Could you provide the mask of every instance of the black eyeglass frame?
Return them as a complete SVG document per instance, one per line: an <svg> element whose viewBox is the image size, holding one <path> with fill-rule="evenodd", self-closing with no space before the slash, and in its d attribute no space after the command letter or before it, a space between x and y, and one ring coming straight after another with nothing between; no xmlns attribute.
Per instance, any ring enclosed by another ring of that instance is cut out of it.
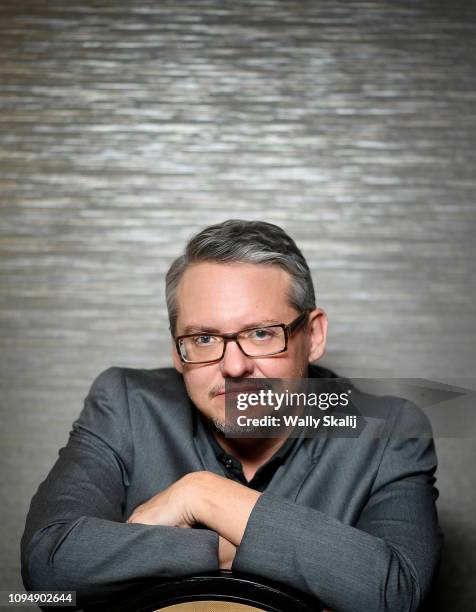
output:
<svg viewBox="0 0 476 612"><path fill-rule="evenodd" d="M194 333L177 336L175 339L176 350L182 362L186 364L202 364L219 362L224 356L226 350L226 346L229 341L235 341L243 354L249 358L255 359L272 356L283 353L287 350L289 338L301 327L306 320L311 308L300 314L297 318L287 324L274 324L248 328L238 331L240 332L223 334L210 332ZM239 336L245 332L267 328L279 328L283 328L285 342L283 349L275 352L262 355L248 355L240 344L239 340ZM190 361L185 359L181 352L179 343L182 339L202 335L206 335L223 338L223 349L220 357L212 360L198 361Z"/></svg>

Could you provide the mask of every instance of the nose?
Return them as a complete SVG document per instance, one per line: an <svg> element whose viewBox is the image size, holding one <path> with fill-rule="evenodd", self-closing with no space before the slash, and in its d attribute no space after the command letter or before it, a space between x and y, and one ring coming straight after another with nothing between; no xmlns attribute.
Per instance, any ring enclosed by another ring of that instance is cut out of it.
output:
<svg viewBox="0 0 476 612"><path fill-rule="evenodd" d="M225 352L220 365L221 371L224 378L229 377L245 377L253 373L254 365L253 360L245 355L234 340L229 340L226 345Z"/></svg>

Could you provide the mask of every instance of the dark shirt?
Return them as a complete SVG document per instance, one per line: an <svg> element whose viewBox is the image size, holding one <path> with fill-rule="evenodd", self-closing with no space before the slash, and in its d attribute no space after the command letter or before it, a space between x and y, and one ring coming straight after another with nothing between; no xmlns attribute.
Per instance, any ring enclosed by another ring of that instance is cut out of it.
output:
<svg viewBox="0 0 476 612"><path fill-rule="evenodd" d="M255 490L262 492L266 489L278 467L285 461L291 450L300 438L288 437L284 443L278 449L269 460L258 469L250 481L246 480L241 462L232 455L226 452L217 441L204 417L200 414L199 418L202 420L207 437L220 464L224 467L226 477L239 482Z"/></svg>

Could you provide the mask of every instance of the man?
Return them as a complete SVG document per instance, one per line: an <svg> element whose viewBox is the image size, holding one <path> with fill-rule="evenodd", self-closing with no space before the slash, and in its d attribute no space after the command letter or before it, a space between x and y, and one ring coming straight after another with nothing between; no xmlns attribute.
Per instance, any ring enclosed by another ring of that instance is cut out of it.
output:
<svg viewBox="0 0 476 612"><path fill-rule="evenodd" d="M335 376L311 363L323 357L328 322L325 313L316 306L310 270L295 243L280 227L262 222L231 220L208 228L193 237L167 274L166 289L175 369L149 370L110 368L96 379L57 463L33 499L22 543L23 580L28 589L75 590L83 603L100 601L142 578L176 576L227 568L281 581L320 598L330 608L344 611L417 610L425 599L437 565L440 543L435 506L434 474L436 459L431 438L404 439L393 435L358 438L226 437L225 381L264 378L292 379ZM385 406L389 432L416 416L402 399L386 397ZM280 349L250 348L253 342L266 336L273 327Z"/></svg>

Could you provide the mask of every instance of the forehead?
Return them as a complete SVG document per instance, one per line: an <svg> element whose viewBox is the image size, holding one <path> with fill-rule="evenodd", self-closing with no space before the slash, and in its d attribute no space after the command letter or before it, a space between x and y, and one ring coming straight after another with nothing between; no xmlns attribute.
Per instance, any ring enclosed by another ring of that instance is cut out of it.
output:
<svg viewBox="0 0 476 612"><path fill-rule="evenodd" d="M177 290L178 317L177 332L182 334L185 327L208 326L223 332L236 330L258 322L288 322L296 312L288 303L288 293L291 279L288 272L278 266L241 263L224 264L211 262L202 262L188 267L182 277Z"/></svg>

